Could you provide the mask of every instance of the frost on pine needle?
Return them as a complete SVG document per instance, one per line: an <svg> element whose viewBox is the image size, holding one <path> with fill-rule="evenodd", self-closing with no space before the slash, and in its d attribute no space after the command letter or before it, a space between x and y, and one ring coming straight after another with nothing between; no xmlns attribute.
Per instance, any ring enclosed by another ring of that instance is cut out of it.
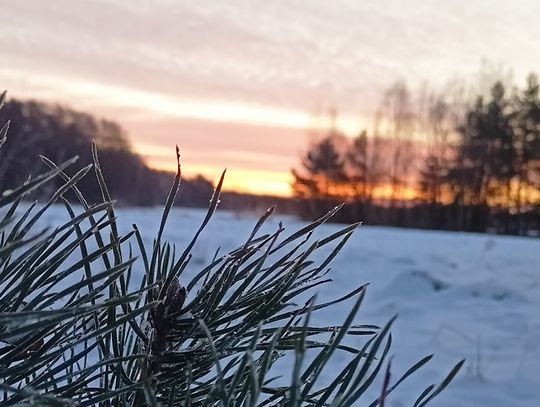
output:
<svg viewBox="0 0 540 407"><path fill-rule="evenodd" d="M315 241L313 232L341 209L337 207L319 219L286 236L281 222L273 232L263 227L274 211L272 207L262 216L241 246L223 255L216 254L207 264L191 264L193 249L219 205L225 174L224 170L197 230L184 232L193 236L182 249L163 241L163 232L181 182L180 152L176 149L177 169L163 212L157 236L149 247L137 225L126 235L119 232L116 213L99 162L97 146L92 148L95 182L102 194L102 202L89 204L76 185L81 179L91 176L90 166L74 172L75 158L58 165L42 156L43 173L11 191L2 192L0 202L0 404L15 405L143 406L148 405L189 406L265 406L278 405L341 406L362 405L375 406L390 399L396 386L432 359L429 355L405 372L393 372L381 389L383 366L387 366L391 343L390 331L393 320L382 327L356 323L367 285L361 285L328 302L316 302L314 292L332 280L324 278L330 264L359 225L355 224ZM349 300L349 313L337 324L327 326L310 323L319 311ZM47 204L26 206L23 201L34 191L49 185L53 180L61 185ZM461 367L461 361L439 385L419 390L418 406L423 406L443 390ZM39 221L56 202L66 215L49 229L39 229ZM287 362L288 374L275 381L279 361ZM338 371L331 370L334 358L348 361ZM195 269L188 279L185 269ZM69 191L72 201L65 198Z"/></svg>

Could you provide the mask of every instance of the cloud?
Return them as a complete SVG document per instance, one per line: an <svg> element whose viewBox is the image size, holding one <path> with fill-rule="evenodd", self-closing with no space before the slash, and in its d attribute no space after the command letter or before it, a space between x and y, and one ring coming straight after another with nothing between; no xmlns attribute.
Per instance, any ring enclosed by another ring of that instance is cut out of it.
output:
<svg viewBox="0 0 540 407"><path fill-rule="evenodd" d="M74 73L90 81L105 82L183 98L222 100L289 110L309 111L317 105L336 106L348 114L370 114L383 88L401 77L416 83L425 79L437 82L459 73L470 73L476 70L481 57L496 60L512 60L518 72L533 68L540 63L534 40L540 33L536 20L540 7L536 1L521 2L519 8L503 1L387 1L383 8L379 1L298 1L294 2L206 1L189 2L177 1L109 1L75 2L64 0L52 2L7 0L0 11L2 22L0 45L4 55L11 55L2 62L18 61L12 68L34 68L39 65L44 73Z"/></svg>

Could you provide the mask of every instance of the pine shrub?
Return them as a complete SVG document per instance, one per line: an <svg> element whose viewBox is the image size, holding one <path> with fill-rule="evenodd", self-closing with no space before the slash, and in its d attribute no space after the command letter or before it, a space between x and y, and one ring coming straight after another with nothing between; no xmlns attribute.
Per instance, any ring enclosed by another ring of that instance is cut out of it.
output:
<svg viewBox="0 0 540 407"><path fill-rule="evenodd" d="M387 394L432 358L428 355L390 384L389 354L393 319L382 327L354 323L367 286L358 287L334 301L319 304L312 295L317 286L329 282L323 278L329 264L359 225L354 224L313 242L313 230L337 213L340 207L288 236L282 226L269 235L259 232L273 210L264 213L243 245L225 255L218 255L188 281L183 274L190 262L192 249L217 208L224 177L220 179L202 223L185 249L177 251L174 244L162 240L163 231L181 181L180 164L164 209L159 229L151 247L147 247L136 225L128 234L119 233L113 204L101 171L96 146L92 150L94 163L68 175L66 169L76 163L76 157L58 165L41 156L46 171L0 197L0 405L161 406L320 406L383 405ZM353 303L341 326L313 326L309 320L317 311L348 300ZM77 187L77 182L93 171L102 196L102 202L90 205ZM41 229L38 222L53 204L63 205L69 220L50 229ZM62 186L44 204L21 204L29 194L61 178ZM446 387L464 362L458 363L438 386L430 385L420 396L415 406L424 406ZM348 362L330 383L322 383L321 374L338 351L348 357ZM276 362L284 358L290 361L289 376L276 381L273 372ZM334 247L322 262L312 262L313 253L330 244ZM346 343L348 337L364 336L364 345L358 349ZM366 391L376 384L378 398L366 400ZM7 135L8 123L0 131L0 149ZM65 198L70 194L77 199L77 205Z"/></svg>

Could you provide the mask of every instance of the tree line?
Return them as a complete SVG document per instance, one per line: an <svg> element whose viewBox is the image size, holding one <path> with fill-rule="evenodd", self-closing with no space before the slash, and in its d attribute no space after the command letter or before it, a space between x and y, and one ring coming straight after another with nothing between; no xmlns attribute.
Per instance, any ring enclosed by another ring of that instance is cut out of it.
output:
<svg viewBox="0 0 540 407"><path fill-rule="evenodd" d="M0 123L10 122L7 137L0 151L0 194L4 191L13 189L22 184L29 176L34 177L41 173L47 166L38 158L41 154L58 164L75 156L80 158L72 170L67 170L72 175L79 169L92 162L91 151L91 144L94 139L98 147L100 162L111 196L121 206L145 206L162 205L169 191L171 182L175 174L171 172L155 170L147 166L142 158L134 152L129 143L128 136L121 126L113 121L96 118L91 114L80 112L65 106L35 101L11 99L0 110ZM220 207L233 211L263 212L272 205L277 204L283 213L297 213L299 205L295 201L281 197L251 195L244 193L224 191ZM200 175L188 179L183 177L181 191L175 201L175 206L196 207L206 208L214 188L213 182ZM78 187L89 202L101 202L101 192L90 174L79 181ZM32 194L29 198L41 200L48 199L59 187L62 180L58 179ZM174 147L171 145L171 163L175 164ZM66 199L77 200L69 191L65 195Z"/></svg>
<svg viewBox="0 0 540 407"><path fill-rule="evenodd" d="M423 90L413 95L404 82L397 83L387 90L377 111L371 133L366 130L350 139L333 127L315 139L301 159L300 169L292 169L294 194L302 203L301 213L308 217L315 217L340 201L347 202L341 221L363 220L370 224L375 224L484 232L489 231L516 234L532 234L540 230L540 98L538 76L531 74L523 87L512 86L499 80L494 82L486 94L480 93L471 99L461 88L455 87L442 92Z"/></svg>
<svg viewBox="0 0 540 407"><path fill-rule="evenodd" d="M99 119L89 114L76 111L66 107L34 101L25 101L10 99L0 111L0 123L10 122L7 137L0 151L0 192L13 189L22 184L29 176L34 177L39 174L46 168L38 155L43 155L58 164L75 156L80 156L73 172L92 162L91 151L91 144L94 139L98 147L101 166L113 199L121 205L133 205L144 206L162 204L169 191L174 174L164 171L157 171L148 167L140 156L133 152L125 132L117 123L107 120ZM213 190L213 184L201 176L183 181L182 193L175 202L180 206L206 206ZM77 185L89 202L101 202L101 193L95 181L88 174ZM57 179L45 188L33 194L32 199L46 199L59 188L61 180ZM65 198L76 199L68 191ZM174 151L171 147L171 161L174 161Z"/></svg>

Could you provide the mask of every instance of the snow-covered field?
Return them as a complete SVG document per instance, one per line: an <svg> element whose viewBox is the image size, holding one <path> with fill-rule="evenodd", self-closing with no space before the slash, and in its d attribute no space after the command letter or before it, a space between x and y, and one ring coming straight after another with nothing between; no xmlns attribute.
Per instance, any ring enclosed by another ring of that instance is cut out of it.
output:
<svg viewBox="0 0 540 407"><path fill-rule="evenodd" d="M393 378L397 377L423 356L433 353L437 356L426 366L403 384L387 399L388 406L410 406L422 390L431 383L438 383L458 360L467 358L466 365L450 387L433 402L432 406L540 406L540 239L533 239L459 233L423 231L361 226L333 263L330 275L334 282L320 288L318 301L335 298L366 282L371 283L357 322L382 325L395 314L400 314L393 328ZM223 252L234 248L245 241L257 219L254 215L241 215L218 210L195 248L192 267L199 268L210 260L219 246ZM186 245L205 214L202 210L173 209L164 237L179 247ZM118 211L120 228L127 232L135 222L149 244L157 231L161 209L122 209ZM316 322L334 324L343 322L352 303L342 303L317 318ZM267 223L268 230L274 230L281 219L289 233L305 225L296 219L277 215ZM317 234L326 236L342 227L338 225L323 225ZM54 207L48 216L48 222L55 223L55 217L65 217ZM330 365L327 375L333 373Z"/></svg>

